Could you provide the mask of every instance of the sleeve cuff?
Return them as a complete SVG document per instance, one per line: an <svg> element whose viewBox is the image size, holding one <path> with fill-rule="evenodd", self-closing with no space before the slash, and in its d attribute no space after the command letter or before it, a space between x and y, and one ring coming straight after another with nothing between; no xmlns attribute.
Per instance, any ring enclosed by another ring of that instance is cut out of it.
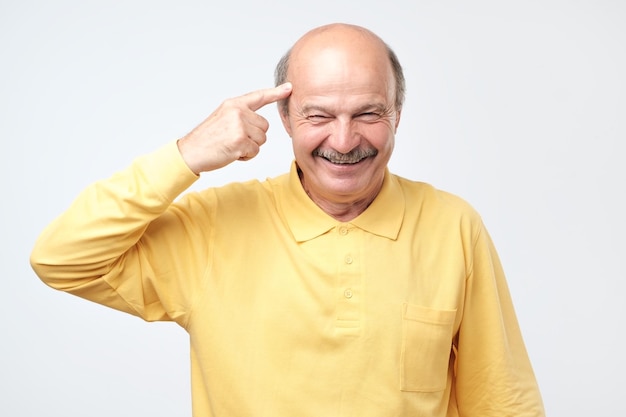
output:
<svg viewBox="0 0 626 417"><path fill-rule="evenodd" d="M150 153L136 159L135 163L139 169L144 174L144 178L150 183L154 191L161 195L164 200L171 202L200 178L185 163L178 149L177 141L172 141Z"/></svg>

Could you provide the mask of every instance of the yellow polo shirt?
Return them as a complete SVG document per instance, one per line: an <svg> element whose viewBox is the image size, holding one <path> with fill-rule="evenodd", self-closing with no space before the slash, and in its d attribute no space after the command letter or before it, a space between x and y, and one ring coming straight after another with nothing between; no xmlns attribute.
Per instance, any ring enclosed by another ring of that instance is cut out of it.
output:
<svg viewBox="0 0 626 417"><path fill-rule="evenodd" d="M370 207L352 222L340 222L325 214L302 190L294 163L289 174L261 182L253 181L179 195L197 179L182 160L174 142L136 160L131 167L87 188L40 236L31 255L32 266L44 282L53 287L138 316L146 320L174 320L190 333L193 413L195 417L363 417L544 416L542 403L496 252L478 214L465 201L423 183L414 182L386 173L382 190Z"/></svg>

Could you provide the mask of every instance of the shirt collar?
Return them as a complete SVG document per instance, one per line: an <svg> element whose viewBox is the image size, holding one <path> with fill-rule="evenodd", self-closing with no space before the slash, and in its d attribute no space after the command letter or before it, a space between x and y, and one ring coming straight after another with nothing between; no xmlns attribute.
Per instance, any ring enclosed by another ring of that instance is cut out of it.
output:
<svg viewBox="0 0 626 417"><path fill-rule="evenodd" d="M291 231L297 241L302 242L315 238L327 232L341 223L327 214L311 200L302 187L294 160L288 176L283 176L283 181L277 189L277 201ZM373 234L395 240L398 235L405 214L405 198L397 178L386 170L382 187L378 195L368 208L360 215L348 223Z"/></svg>

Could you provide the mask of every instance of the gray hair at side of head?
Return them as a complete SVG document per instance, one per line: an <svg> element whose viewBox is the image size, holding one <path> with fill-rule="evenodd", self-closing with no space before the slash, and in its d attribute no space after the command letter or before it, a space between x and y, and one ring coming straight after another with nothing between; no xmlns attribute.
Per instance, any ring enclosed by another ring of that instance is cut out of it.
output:
<svg viewBox="0 0 626 417"><path fill-rule="evenodd" d="M396 110L401 110L405 99L406 84L403 69L396 54L390 46L383 42L386 48L388 57L391 65L395 80L396 87L395 96L395 102ZM288 81L287 76L292 49L290 48L280 59L274 71L275 87ZM278 106L280 113L284 115L288 115L288 98L279 101Z"/></svg>

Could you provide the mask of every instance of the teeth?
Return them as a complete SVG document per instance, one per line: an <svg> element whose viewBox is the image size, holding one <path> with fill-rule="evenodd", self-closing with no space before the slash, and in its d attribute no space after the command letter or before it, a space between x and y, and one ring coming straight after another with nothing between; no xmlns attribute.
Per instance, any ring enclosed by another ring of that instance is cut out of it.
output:
<svg viewBox="0 0 626 417"><path fill-rule="evenodd" d="M345 158L347 159L340 158L338 159L330 158L325 158L328 160L333 163L340 164L353 164L358 162L362 159Z"/></svg>
<svg viewBox="0 0 626 417"><path fill-rule="evenodd" d="M377 151L370 149L371 150L356 149L346 154L336 152L331 150L321 151L323 150L316 150L315 155L319 156L324 158L330 162L336 164L355 164L368 157L376 155Z"/></svg>

